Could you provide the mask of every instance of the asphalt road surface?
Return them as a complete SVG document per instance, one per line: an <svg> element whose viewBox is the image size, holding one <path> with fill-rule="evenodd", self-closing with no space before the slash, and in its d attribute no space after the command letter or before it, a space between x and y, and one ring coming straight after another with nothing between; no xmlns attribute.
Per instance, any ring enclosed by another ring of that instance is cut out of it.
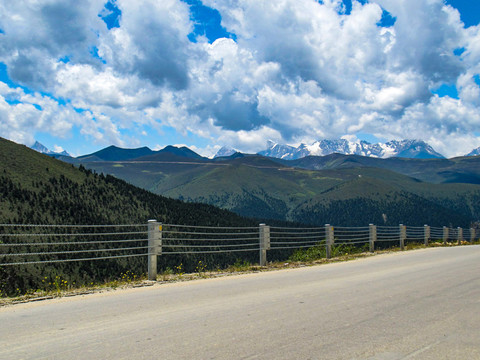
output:
<svg viewBox="0 0 480 360"><path fill-rule="evenodd" d="M377 256L344 263L202 280L51 300L0 308L0 359L355 359L386 360L409 359L480 359L480 245L450 248L436 248Z"/></svg>

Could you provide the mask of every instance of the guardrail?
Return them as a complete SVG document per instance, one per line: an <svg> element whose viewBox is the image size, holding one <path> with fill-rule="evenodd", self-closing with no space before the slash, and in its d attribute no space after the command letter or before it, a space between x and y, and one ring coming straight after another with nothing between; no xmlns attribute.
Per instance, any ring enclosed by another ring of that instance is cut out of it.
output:
<svg viewBox="0 0 480 360"><path fill-rule="evenodd" d="M0 267L6 266L42 264L117 259L148 256L148 276L151 281L157 278L157 260L159 256L194 254L215 254L226 253L259 252L259 265L264 266L267 261L267 251L280 250L293 250L318 246L324 246L327 259L332 256L332 247L339 245L368 245L369 250L398 246L403 250L407 242L423 242L427 247L432 239L445 242L454 241L459 243L463 241L474 242L477 235L475 229L469 229L425 226L416 227L401 225L392 227L371 225L363 227L335 227L327 224L323 227L307 227L303 228L275 227L261 224L257 227L215 227L163 224L151 219L147 224L115 225L26 225L0 224Z"/></svg>

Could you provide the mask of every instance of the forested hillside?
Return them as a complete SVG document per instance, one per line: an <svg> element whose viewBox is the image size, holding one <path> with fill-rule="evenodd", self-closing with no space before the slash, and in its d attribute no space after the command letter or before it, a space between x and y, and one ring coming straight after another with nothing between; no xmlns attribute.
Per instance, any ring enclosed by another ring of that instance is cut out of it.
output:
<svg viewBox="0 0 480 360"><path fill-rule="evenodd" d="M154 218L162 222L185 224L220 225L224 226L231 225L239 226L252 224L252 220L247 220L230 212L202 204L186 204L180 201L153 194L109 175L96 174L82 166L78 168L9 141L0 138L0 223L33 224L117 224L146 223L148 219Z"/></svg>
<svg viewBox="0 0 480 360"><path fill-rule="evenodd" d="M80 163L100 173L110 174L155 193L189 202L210 204L249 217L290 221L319 226L329 223L339 226L364 226L369 223L385 225L397 225L401 223L417 226L428 224L435 226L468 226L480 220L480 162L478 158L436 159L406 159L398 158L382 159L334 154L322 157L309 157L292 161L284 161L256 155L236 154L232 156L209 160L204 158L199 161L189 156L182 157L178 151L174 154L163 152L161 157L156 155L123 161L120 155L113 162L100 159ZM136 149L132 149L131 156L135 156Z"/></svg>
<svg viewBox="0 0 480 360"><path fill-rule="evenodd" d="M241 217L231 212L204 204L189 204L150 193L109 175L97 174L80 166L80 169L6 140L0 139L0 224L89 224L146 224L148 219L154 219L166 223L211 226L258 226L258 221ZM52 284L74 284L78 286L118 278L127 272L131 274L141 274L147 272L146 256L132 257L118 259L26 265L0 266L0 296L5 295L22 294L28 291L45 288ZM182 264L183 270L193 271L195 265L200 259L210 267L221 266L235 261L235 257L225 255L215 257L186 255L162 257L159 260L159 268L174 267ZM60 246L14 248L0 247L0 258L6 251L23 252L63 251L65 247ZM5 238L1 235L10 232L12 228L0 225L0 245L13 238ZM41 241L31 237L17 237L21 241ZM30 256L29 261L39 260L40 256ZM129 246L144 246L144 244L129 243Z"/></svg>

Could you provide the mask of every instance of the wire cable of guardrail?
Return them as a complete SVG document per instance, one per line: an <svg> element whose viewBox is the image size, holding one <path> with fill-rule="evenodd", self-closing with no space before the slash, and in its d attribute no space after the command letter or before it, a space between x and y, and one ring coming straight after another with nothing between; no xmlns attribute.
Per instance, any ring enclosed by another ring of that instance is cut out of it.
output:
<svg viewBox="0 0 480 360"><path fill-rule="evenodd" d="M85 236L106 236L129 235L137 235L141 234L144 235L149 232L143 231L141 232L127 232L105 233L68 233L64 234L60 233L44 233L22 234L0 234L0 237L61 237L66 236L64 237L78 236L76 237Z"/></svg>
<svg viewBox="0 0 480 360"><path fill-rule="evenodd" d="M282 241L286 240L295 241L309 240L316 239L319 241L325 239L325 236L311 235L313 236L295 236L291 235L287 236L280 236L276 235L278 236L270 236L271 241L277 241L281 240Z"/></svg>
<svg viewBox="0 0 480 360"><path fill-rule="evenodd" d="M320 231L326 229L323 227L288 227L270 226L271 230L292 230L301 231L308 230L308 231L312 230L316 231Z"/></svg>
<svg viewBox="0 0 480 360"><path fill-rule="evenodd" d="M31 246L57 246L78 245L101 244L107 244L124 243L133 242L148 241L148 239L128 239L126 240L111 240L93 241L89 241L75 242L77 241L69 242L55 242L27 243L0 243L0 247L8 247Z"/></svg>
<svg viewBox="0 0 480 360"><path fill-rule="evenodd" d="M136 246L101 248L58 250L58 248L66 247L93 245L112 245L131 243L144 243L149 240L144 238L148 231L130 231L136 228L146 229L146 224L96 225L45 225L23 224L0 224L8 233L0 233L0 249L18 249L22 247L28 249L32 247L55 247L47 251L27 251L11 253L2 253L0 256L3 260L0 266L57 263L65 262L123 258L139 256L146 256L148 246ZM113 255L88 258L68 259L56 259L26 260L32 256L66 256L84 254L102 254L115 252L129 252L129 255ZM19 258L24 257L21 262L7 262L7 259ZM142 238L132 239L133 235L142 235ZM62 239L66 241L49 241L49 239ZM127 231L110 231L113 229L124 229ZM46 229L56 229L52 231L45 232ZM143 254L136 254L140 250ZM67 229L66 233L63 229ZM113 239L106 238L113 237Z"/></svg>
<svg viewBox="0 0 480 360"><path fill-rule="evenodd" d="M88 258L72 259L50 260L31 261L27 262L7 263L0 263L0 266L10 266L21 265L44 264L50 263L73 262L81 261L104 260L126 258L151 255L147 253L143 254L134 254L122 255L112 256L98 257Z"/></svg>
<svg viewBox="0 0 480 360"><path fill-rule="evenodd" d="M312 241L294 242L285 242L277 241L273 242L272 240L271 245L290 245L307 244L311 244L316 245L314 244L319 244L319 241Z"/></svg>
<svg viewBox="0 0 480 360"><path fill-rule="evenodd" d="M406 236L407 239L424 238L424 234L415 234L407 233Z"/></svg>
<svg viewBox="0 0 480 360"><path fill-rule="evenodd" d="M396 231L398 232L385 233L381 232L377 232L377 237L380 238L380 237L387 238L398 238L400 236L400 232Z"/></svg>
<svg viewBox="0 0 480 360"><path fill-rule="evenodd" d="M225 233L205 232L196 232L176 231L165 231L165 230L161 232L164 234L173 234L190 235L194 235L201 236L199 235L218 236L232 236L239 235L237 236L244 235L257 235L260 233L259 232L239 233Z"/></svg>
<svg viewBox="0 0 480 360"><path fill-rule="evenodd" d="M60 224L0 224L0 227L28 227L51 228L98 228L103 227L101 228L124 227L146 227L146 224L120 224L116 225L112 224L98 225L82 225L64 224L66 225Z"/></svg>
<svg viewBox="0 0 480 360"><path fill-rule="evenodd" d="M357 242L368 242L370 239L367 237L363 238L359 238L347 239L335 239L334 244L341 244L339 243L345 244Z"/></svg>
<svg viewBox="0 0 480 360"><path fill-rule="evenodd" d="M342 228L334 227L335 234L336 233L352 233L367 232L367 233L371 230L368 228L360 228L356 229L352 228Z"/></svg>
<svg viewBox="0 0 480 360"><path fill-rule="evenodd" d="M271 250L292 250L299 249L310 248L313 246L309 245L301 245L299 246L289 246L271 247Z"/></svg>
<svg viewBox="0 0 480 360"><path fill-rule="evenodd" d="M72 254L89 253L106 252L125 251L129 250L148 249L148 245L143 247L118 248L106 249L81 250L64 251L42 252L20 253L10 254L0 254L0 257L21 256L27 256L50 255L65 255Z"/></svg>
<svg viewBox="0 0 480 360"><path fill-rule="evenodd" d="M163 252L163 254L176 255L195 254L213 254L217 253L234 252L244 252L255 251L259 251L259 247L252 249L234 249L226 251L200 251L194 251L174 252Z"/></svg>
<svg viewBox="0 0 480 360"><path fill-rule="evenodd" d="M408 232L423 233L424 233L425 229L422 227L406 227L406 231Z"/></svg>
<svg viewBox="0 0 480 360"><path fill-rule="evenodd" d="M377 235L378 233L385 234L398 234L400 232L399 228L393 229L378 229L377 227Z"/></svg>
<svg viewBox="0 0 480 360"><path fill-rule="evenodd" d="M189 246L181 245L162 245L162 247L169 248L187 248L185 247L192 248L221 248L242 247L255 246L259 247L259 243L251 243L249 244L245 244L225 245L187 245ZM227 252L230 250L224 250Z"/></svg>
<svg viewBox="0 0 480 360"><path fill-rule="evenodd" d="M367 226L357 226L359 227L351 226L334 226L335 231L338 230L351 230L355 231L360 230L367 230L371 227Z"/></svg>
<svg viewBox="0 0 480 360"><path fill-rule="evenodd" d="M421 231L408 229L406 230L407 236L408 234L417 235L423 235L425 233L422 229Z"/></svg>
<svg viewBox="0 0 480 360"><path fill-rule="evenodd" d="M226 229L233 230L248 230L257 229L258 231L258 227L231 227L211 226L200 226L184 225L166 224L162 224L164 227L181 228L204 229L213 229L228 230Z"/></svg>
<svg viewBox="0 0 480 360"><path fill-rule="evenodd" d="M161 238L165 241L186 241L190 242L201 241L214 241L223 242L244 241L248 241L259 240L258 236L253 238L251 237L245 238L241 238L221 239L212 239L206 238L208 239L190 238L186 238L166 237Z"/></svg>
<svg viewBox="0 0 480 360"><path fill-rule="evenodd" d="M359 233L357 234L335 234L335 238L348 240L349 239L367 238L369 238L369 234L367 233Z"/></svg>
<svg viewBox="0 0 480 360"><path fill-rule="evenodd" d="M319 236L300 236L294 237L290 236L286 237L280 237L276 236L276 237L271 236L271 240L273 241L275 239L285 239L300 240L307 239L305 240L312 239L319 239Z"/></svg>
<svg viewBox="0 0 480 360"><path fill-rule="evenodd" d="M272 235L290 235L309 234L320 235L325 234L325 231L306 231L302 232L294 231L275 231L271 230L270 233Z"/></svg>

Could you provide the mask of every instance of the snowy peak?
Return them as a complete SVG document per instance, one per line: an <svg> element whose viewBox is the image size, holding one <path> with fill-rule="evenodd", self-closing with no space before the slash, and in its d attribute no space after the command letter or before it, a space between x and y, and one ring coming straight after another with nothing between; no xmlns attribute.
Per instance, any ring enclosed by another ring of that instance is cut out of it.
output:
<svg viewBox="0 0 480 360"><path fill-rule="evenodd" d="M36 151L47 155L62 156L70 156L70 154L64 150L60 152L55 152L50 150L42 144L40 142L36 141L32 147L30 148Z"/></svg>
<svg viewBox="0 0 480 360"><path fill-rule="evenodd" d="M42 144L37 141L36 141L32 147L31 145L31 149L35 150L36 151L45 154L47 154L51 151Z"/></svg>
<svg viewBox="0 0 480 360"><path fill-rule="evenodd" d="M349 141L345 139L339 139L337 140L323 140L314 142L313 144L309 146L303 144L298 148L301 148L301 152L304 156L313 155L322 156L334 153L337 153L349 155L353 155L372 156L373 145L365 141L359 141L355 142Z"/></svg>
<svg viewBox="0 0 480 360"><path fill-rule="evenodd" d="M464 155L467 156L479 156L480 154L480 147L478 147L468 154Z"/></svg>
<svg viewBox="0 0 480 360"><path fill-rule="evenodd" d="M228 146L223 146L222 148L218 150L216 154L215 153L214 158L223 157L227 157L232 155L238 152L239 151L235 149Z"/></svg>
<svg viewBox="0 0 480 360"><path fill-rule="evenodd" d="M274 143L269 141L267 149L258 153L260 155L273 157L288 160L292 160L311 155L318 156L324 156L334 153L338 153L348 155L356 155L381 158L399 157L425 159L430 158L445 158L437 152L429 145L421 140L403 140L399 141L395 140L385 143L372 144L365 141L351 141L344 139L336 140L323 140L317 141L310 145L302 144L296 147Z"/></svg>
<svg viewBox="0 0 480 360"><path fill-rule="evenodd" d="M297 155L297 148L287 145L282 145L274 142L268 139L267 146L268 146L267 150L262 151L258 153L259 155L272 157L284 159L286 160L290 160L298 158Z"/></svg>
<svg viewBox="0 0 480 360"><path fill-rule="evenodd" d="M429 145L425 142L421 140L406 140L398 141L394 140L385 144L388 148L388 152L395 154L391 156L397 157L422 159L437 158L445 158L437 152ZM390 156L382 156L385 157L392 157Z"/></svg>

